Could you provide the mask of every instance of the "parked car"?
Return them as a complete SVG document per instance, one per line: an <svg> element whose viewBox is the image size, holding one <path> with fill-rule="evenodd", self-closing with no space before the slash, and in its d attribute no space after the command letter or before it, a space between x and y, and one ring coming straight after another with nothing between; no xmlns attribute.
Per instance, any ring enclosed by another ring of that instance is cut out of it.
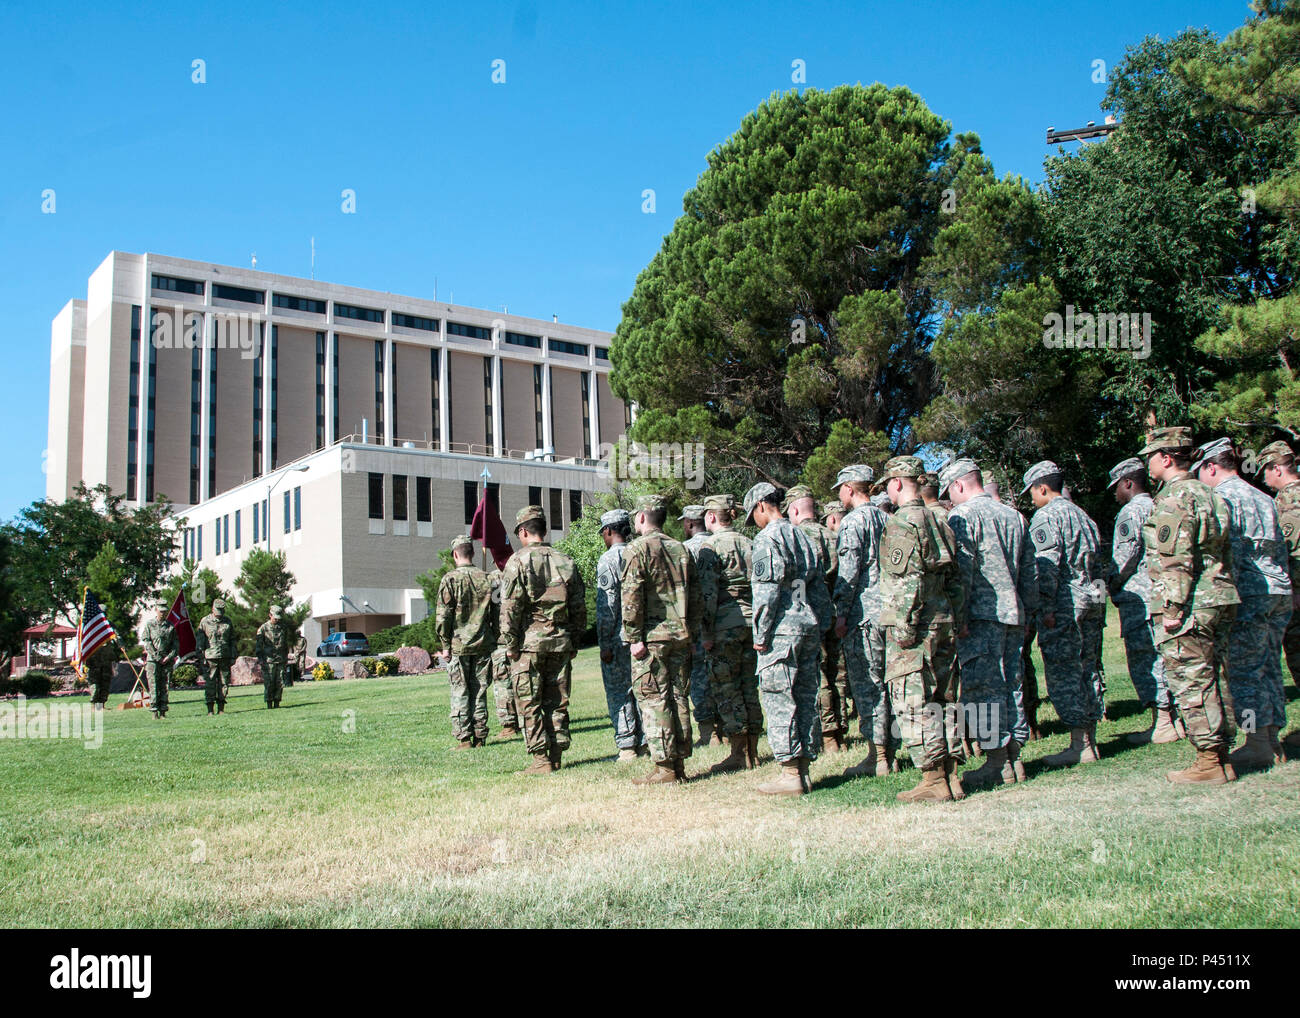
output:
<svg viewBox="0 0 1300 1018"><path fill-rule="evenodd" d="M341 656L359 654L363 655L369 654L370 650L368 639L364 634L356 632L337 632L329 635L317 648L316 657Z"/></svg>

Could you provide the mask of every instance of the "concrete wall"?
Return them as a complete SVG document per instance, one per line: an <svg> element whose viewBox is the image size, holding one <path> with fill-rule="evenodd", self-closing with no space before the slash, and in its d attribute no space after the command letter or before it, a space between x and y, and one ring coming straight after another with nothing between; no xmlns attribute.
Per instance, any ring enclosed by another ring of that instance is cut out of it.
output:
<svg viewBox="0 0 1300 1018"><path fill-rule="evenodd" d="M551 366L552 433L556 456L563 457L583 457L584 451L580 371Z"/></svg>
<svg viewBox="0 0 1300 1018"><path fill-rule="evenodd" d="M410 441L422 444L430 441L434 433L432 414L432 380L430 347L395 342L393 346L394 366L394 438L396 442Z"/></svg>
<svg viewBox="0 0 1300 1018"><path fill-rule="evenodd" d="M376 439L375 364L374 339L357 337L340 334L337 339L339 354L339 420L340 438L350 434L360 435L362 430L362 418L368 419L370 440Z"/></svg>
<svg viewBox="0 0 1300 1018"><path fill-rule="evenodd" d="M152 326L159 321L159 316L169 324L174 342L156 350L154 461L154 489L156 499L165 496L176 504L188 504L190 495L191 387L193 350L184 347L184 311L178 316L172 308L154 307ZM201 326L196 335L202 336Z"/></svg>
<svg viewBox="0 0 1300 1018"><path fill-rule="evenodd" d="M505 449L526 451L538 448L542 445L536 433L535 412L535 395L532 363L502 359L502 393L503 445Z"/></svg>
<svg viewBox="0 0 1300 1018"><path fill-rule="evenodd" d="M316 330L300 329L279 325L276 330L277 340L277 433L276 464L286 464L316 449Z"/></svg>
<svg viewBox="0 0 1300 1018"><path fill-rule="evenodd" d="M449 358L448 387L450 391L451 419L451 441L458 444L486 445L485 389L484 384L484 357L452 351Z"/></svg>
<svg viewBox="0 0 1300 1018"><path fill-rule="evenodd" d="M80 481L82 466L82 422L84 411L86 344L86 301L72 300L55 317L51 330L50 400L45 468L46 472L46 496L57 501L65 500Z"/></svg>

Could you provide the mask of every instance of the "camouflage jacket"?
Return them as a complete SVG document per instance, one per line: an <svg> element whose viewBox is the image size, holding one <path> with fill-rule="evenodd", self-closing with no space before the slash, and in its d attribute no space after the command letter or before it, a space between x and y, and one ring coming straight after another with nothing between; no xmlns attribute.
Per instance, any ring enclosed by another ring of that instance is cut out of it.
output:
<svg viewBox="0 0 1300 1018"><path fill-rule="evenodd" d="M621 581L627 545L623 543L614 543L599 558L596 569L597 589L596 602L597 638L601 651L619 650L625 643L622 628L622 614Z"/></svg>
<svg viewBox="0 0 1300 1018"><path fill-rule="evenodd" d="M544 542L527 546L514 553L503 570L501 604L501 641L509 652L569 652L577 649L578 641L587 624L585 590L581 576L572 560Z"/></svg>
<svg viewBox="0 0 1300 1018"><path fill-rule="evenodd" d="M806 519L796 525L810 537L818 554L821 566L827 581L828 596L833 596L838 575L837 536L829 528L814 520Z"/></svg>
<svg viewBox="0 0 1300 1018"><path fill-rule="evenodd" d="M1281 528L1288 552L1289 573L1294 593L1300 592L1300 480L1291 483L1278 492L1274 500Z"/></svg>
<svg viewBox="0 0 1300 1018"><path fill-rule="evenodd" d="M833 600L835 614L846 618L850 627L861 627L866 621L877 622L880 614L880 546L888 517L882 510L869 504L863 504L853 509L843 517L837 535L837 577Z"/></svg>
<svg viewBox="0 0 1300 1018"><path fill-rule="evenodd" d="M482 570L472 565L458 565L444 575L439 585L436 610L436 630L441 646L455 656L476 656L490 653L497 641L496 623L494 607L492 582Z"/></svg>
<svg viewBox="0 0 1300 1018"><path fill-rule="evenodd" d="M701 602L700 628L701 634L714 630L717 607L717 584L720 567L718 559L709 542L710 535L705 531L695 535L683 543L693 558L700 590Z"/></svg>
<svg viewBox="0 0 1300 1018"><path fill-rule="evenodd" d="M714 531L710 537L710 548L717 561L715 581L716 587L716 606L711 627L705 625L701 633L704 640L716 639L717 635L739 629L749 628L752 624L753 598L750 580L753 541L728 526Z"/></svg>
<svg viewBox="0 0 1300 1018"><path fill-rule="evenodd" d="M702 617L702 596L693 558L682 543L657 530L637 537L628 545L624 561L621 589L624 634L628 644L641 643L698 642Z"/></svg>
<svg viewBox="0 0 1300 1018"><path fill-rule="evenodd" d="M178 641L174 628L166 622L151 618L145 624L141 633L140 644L146 655L148 660L156 663L176 654L178 649Z"/></svg>
<svg viewBox="0 0 1300 1018"><path fill-rule="evenodd" d="M926 508L919 496L898 506L897 511L888 517L881 548L881 599L880 626L894 627L901 642L911 642L906 638L921 629L948 622L959 630L965 622L965 603L956 557L956 542L950 527Z"/></svg>
<svg viewBox="0 0 1300 1018"><path fill-rule="evenodd" d="M958 570L966 601L966 619L996 621L1013 627L1028 624L1036 609L1038 593L1035 556L1029 545L1028 527L1018 511L982 493L953 508L945 519L935 512L936 519L947 522L955 539Z"/></svg>
<svg viewBox="0 0 1300 1018"><path fill-rule="evenodd" d="M1145 547L1142 537L1142 528L1155 506L1149 494L1142 492L1137 494L1121 507L1115 519L1112 538L1111 569L1108 576L1108 587L1113 601L1120 610L1135 610L1139 608L1149 617L1151 613L1149 601L1151 587L1149 574L1145 567Z"/></svg>
<svg viewBox="0 0 1300 1018"><path fill-rule="evenodd" d="M196 635L196 643L207 660L234 660L237 649L234 628L228 616L222 616L219 620L215 614L209 614L202 622Z"/></svg>
<svg viewBox="0 0 1300 1018"><path fill-rule="evenodd" d="M1232 578L1232 553L1230 533L1230 512L1223 500L1208 487L1186 473L1164 483L1154 497L1154 508L1142 531L1151 583L1151 605L1153 614L1180 623L1172 633L1160 625L1155 626L1156 642L1161 643L1191 630L1194 611L1241 603Z"/></svg>
<svg viewBox="0 0 1300 1018"><path fill-rule="evenodd" d="M767 524L754 539L751 551L751 580L753 603L753 643L772 647L773 637L825 633L832 621L832 609L816 547L809 536L784 518L778 518Z"/></svg>
<svg viewBox="0 0 1300 1018"><path fill-rule="evenodd" d="M1233 578L1240 598L1290 594L1289 551L1280 525L1274 500L1238 476L1229 476L1213 490L1228 506L1230 513L1230 538L1232 546Z"/></svg>
<svg viewBox="0 0 1300 1018"><path fill-rule="evenodd" d="M1101 555L1099 534L1095 524L1079 506L1059 494L1035 512L1029 525L1036 561L1039 584L1038 610L1040 615L1070 612L1077 619L1104 607L1106 598L1105 578L1109 564Z"/></svg>
<svg viewBox="0 0 1300 1018"><path fill-rule="evenodd" d="M307 644L304 636L300 632L291 649L291 657L294 663L300 668L305 668L307 655Z"/></svg>
<svg viewBox="0 0 1300 1018"><path fill-rule="evenodd" d="M258 658L269 658L286 663L292 640L292 631L286 623L270 619L262 624L256 632L255 653Z"/></svg>

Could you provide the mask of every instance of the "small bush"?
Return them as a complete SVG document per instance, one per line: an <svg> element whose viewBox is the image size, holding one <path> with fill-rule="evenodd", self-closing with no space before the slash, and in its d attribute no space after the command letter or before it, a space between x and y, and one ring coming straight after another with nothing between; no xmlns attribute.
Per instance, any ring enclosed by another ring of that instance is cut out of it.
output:
<svg viewBox="0 0 1300 1018"><path fill-rule="evenodd" d="M368 640L372 651L381 653L393 651L402 646L420 646L433 656L441 647L435 631L436 619L431 615L416 623L391 627L377 632L369 636Z"/></svg>
<svg viewBox="0 0 1300 1018"><path fill-rule="evenodd" d="M35 670L27 673L14 681L14 685L21 694L28 698L43 698L49 696L53 682L47 671Z"/></svg>
<svg viewBox="0 0 1300 1018"><path fill-rule="evenodd" d="M182 664L173 669L171 676L171 687L178 689L187 689L196 687L199 677L198 668L192 664Z"/></svg>
<svg viewBox="0 0 1300 1018"><path fill-rule="evenodd" d="M368 676L372 677L377 674L377 669L380 662L378 657L365 657L360 659L360 663L365 670Z"/></svg>
<svg viewBox="0 0 1300 1018"><path fill-rule="evenodd" d="M380 657L380 665L386 669L380 674L391 675L397 675L400 671L400 659L395 655L384 655Z"/></svg>
<svg viewBox="0 0 1300 1018"><path fill-rule="evenodd" d="M314 681L325 681L333 679L336 677L333 669L329 663L324 661L318 661L311 671L311 676Z"/></svg>

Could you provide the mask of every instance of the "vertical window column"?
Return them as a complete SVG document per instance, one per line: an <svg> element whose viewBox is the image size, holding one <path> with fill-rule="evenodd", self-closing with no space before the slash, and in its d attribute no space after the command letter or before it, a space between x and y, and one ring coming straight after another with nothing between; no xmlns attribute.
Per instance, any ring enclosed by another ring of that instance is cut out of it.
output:
<svg viewBox="0 0 1300 1018"><path fill-rule="evenodd" d="M384 415L385 395L385 365L384 340L375 340L374 345L375 356L374 370L375 424L374 433L376 444L385 444L384 435L385 419Z"/></svg>
<svg viewBox="0 0 1300 1018"><path fill-rule="evenodd" d="M265 349L265 334L259 325L254 348L255 353L252 366L253 395L252 400L252 450L253 462L252 477L262 476L264 461L264 375Z"/></svg>
<svg viewBox="0 0 1300 1018"><path fill-rule="evenodd" d="M269 384L268 416L269 424L267 428L269 448L269 469L274 470L278 465L278 326L272 324L270 332L270 349L268 370ZM261 328L265 336L265 326Z"/></svg>
<svg viewBox="0 0 1300 1018"><path fill-rule="evenodd" d="M386 424L384 432L384 444L392 446L397 442L397 427L395 407L395 381L396 377L394 344L390 336L383 341L384 361L384 420ZM388 312L384 314L387 322Z"/></svg>
<svg viewBox="0 0 1300 1018"><path fill-rule="evenodd" d="M129 500L136 501L140 499L138 467L141 417L140 412L141 370L141 306L132 304L130 315L130 332L129 391L127 432L127 454L125 496Z"/></svg>
<svg viewBox="0 0 1300 1018"><path fill-rule="evenodd" d="M583 371L580 375L581 399L581 406L583 418L583 439L584 449L583 454L584 458L591 459L592 449L591 408L592 403L590 393L591 376L589 372Z"/></svg>
<svg viewBox="0 0 1300 1018"><path fill-rule="evenodd" d="M498 447L496 441L494 388L493 383L493 357L483 357L484 377L485 443L495 454Z"/></svg>
<svg viewBox="0 0 1300 1018"><path fill-rule="evenodd" d="M326 440L325 416L326 412L326 398L325 373L327 344L324 331L316 331L315 365L316 367L315 404L316 411L315 440L314 448L318 450L324 447Z"/></svg>
<svg viewBox="0 0 1300 1018"><path fill-rule="evenodd" d="M440 403L442 351L436 347L430 350L431 413L431 435L430 448L441 449L442 424Z"/></svg>
<svg viewBox="0 0 1300 1018"><path fill-rule="evenodd" d="M331 331L330 336L331 355L332 359L331 410L332 429L330 435L330 444L339 441L339 357L338 334Z"/></svg>
<svg viewBox="0 0 1300 1018"><path fill-rule="evenodd" d="M215 358L212 352L214 321L212 311L204 311L203 332L200 356L200 426L197 453L199 468L199 489L196 503L209 499L214 481L211 470L211 458L207 455L208 437L213 432L215 412L215 405L211 395L215 388Z"/></svg>
<svg viewBox="0 0 1300 1018"><path fill-rule="evenodd" d="M147 397L145 407L145 501L151 503L154 499L155 491L154 478L157 368L157 350L146 327L144 341L148 348L147 365ZM146 303L144 307L144 320L147 324L150 320L150 305ZM178 322L175 327L179 331L182 324Z"/></svg>

